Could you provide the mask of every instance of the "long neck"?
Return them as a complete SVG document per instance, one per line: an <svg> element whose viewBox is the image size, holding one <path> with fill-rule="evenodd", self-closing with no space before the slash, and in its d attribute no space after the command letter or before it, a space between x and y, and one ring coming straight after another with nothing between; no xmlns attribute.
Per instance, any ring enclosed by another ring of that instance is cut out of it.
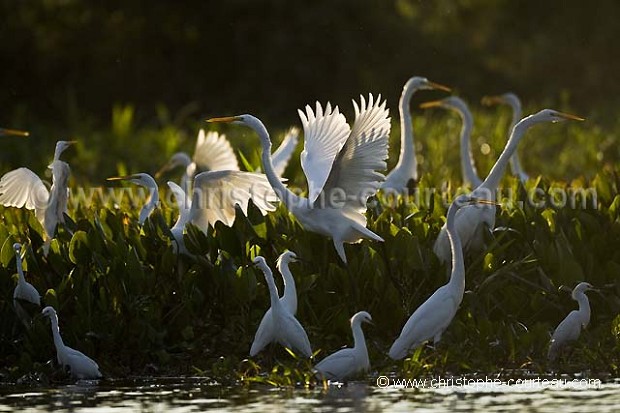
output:
<svg viewBox="0 0 620 413"><path fill-rule="evenodd" d="M355 319L352 325L352 331L354 342L354 349L363 351L366 350L366 346L365 339L361 325L361 321Z"/></svg>
<svg viewBox="0 0 620 413"><path fill-rule="evenodd" d="M254 129L260 138L262 151L261 157L262 161L262 166L265 173L270 184L278 196L290 210L290 207L298 204L298 197L283 184L277 174L276 174L271 156L271 150L272 146L268 131L262 123L258 120L249 125Z"/></svg>
<svg viewBox="0 0 620 413"><path fill-rule="evenodd" d="M511 134L503 151L491 170L489 174L480 186L492 191L496 190L503 175L507 165L511 157L516 150L520 141L527 130L536 123L535 117L529 116L516 124L512 130Z"/></svg>
<svg viewBox="0 0 620 413"><path fill-rule="evenodd" d="M270 299L272 312L275 312L280 310L281 303L279 301L279 297L277 288L274 281L273 275L270 268L265 265L261 265L260 267L264 274L268 287L270 295Z"/></svg>
<svg viewBox="0 0 620 413"><path fill-rule="evenodd" d="M57 351L61 351L65 346L63 341L60 335L58 322L58 318L56 314L54 314L51 318L51 325L53 336L54 343Z"/></svg>
<svg viewBox="0 0 620 413"><path fill-rule="evenodd" d="M397 164L394 169L408 171L412 177L417 175L417 163L415 155L415 147L412 124L412 119L410 111L410 101L417 88L413 87L405 87L401 95L399 103L400 125L401 142L399 159Z"/></svg>
<svg viewBox="0 0 620 413"><path fill-rule="evenodd" d="M576 295L575 299L579 305L579 312L581 316L582 323L584 326L588 324L590 319L590 307L588 298L584 292L580 292L580 293Z"/></svg>
<svg viewBox="0 0 620 413"><path fill-rule="evenodd" d="M517 175L521 179L527 179L527 175L523 172L518 155L516 150L513 155L510 159L510 164L513 175ZM512 111L512 118L510 128L512 130L522 117L522 111L520 103L516 102L511 102L510 104Z"/></svg>
<svg viewBox="0 0 620 413"><path fill-rule="evenodd" d="M460 292L461 297L464 292L465 284L465 273L463 253L461 241L455 226L455 222L456 208L452 207L448 210L447 227L447 232L450 244L452 259L451 276L448 285L451 290Z"/></svg>
<svg viewBox="0 0 620 413"><path fill-rule="evenodd" d="M471 113L466 109L461 109L457 111L461 117L462 121L462 125L460 139L461 165L464 179L469 182L472 186L477 187L482 182L477 173L473 156L471 149L470 138L471 140L471 132L473 125L473 119Z"/></svg>
<svg viewBox="0 0 620 413"><path fill-rule="evenodd" d="M511 103L510 106L512 110L512 118L510 126L511 131L514 127L520 120L522 116L522 110L520 104L515 103Z"/></svg>
<svg viewBox="0 0 620 413"><path fill-rule="evenodd" d="M145 222L148 217L156 207L159 202L159 197L158 188L156 187L146 186L149 192L149 196L145 204L140 212L139 223L141 226Z"/></svg>
<svg viewBox="0 0 620 413"><path fill-rule="evenodd" d="M24 284L26 283L25 276L24 277L22 262L21 257L19 252L16 252L16 266L18 274L18 283L20 284Z"/></svg>
<svg viewBox="0 0 620 413"><path fill-rule="evenodd" d="M284 293L281 301L284 306L291 309L293 314L297 313L296 312L297 306L297 299L296 284L287 262L286 262L279 265L279 270L283 276L284 284Z"/></svg>

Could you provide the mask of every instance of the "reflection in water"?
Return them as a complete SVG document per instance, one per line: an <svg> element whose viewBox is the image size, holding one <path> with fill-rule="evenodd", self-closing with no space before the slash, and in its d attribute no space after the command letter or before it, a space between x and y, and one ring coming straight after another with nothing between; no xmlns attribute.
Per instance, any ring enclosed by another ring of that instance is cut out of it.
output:
<svg viewBox="0 0 620 413"><path fill-rule="evenodd" d="M125 412L143 411L148 412L186 412L213 409L224 411L302 412L309 411L377 412L385 410L395 411L470 411L481 410L490 411L525 410L531 412L555 412L561 409L565 413L582 411L615 412L620 410L620 381L605 383L597 387L566 387L491 386L477 387L473 386L412 389L390 387L382 389L370 383L350 383L344 386L331 386L326 389L279 389L257 386L223 386L203 378L159 378L128 381L106 380L99 382L79 382L74 385L44 388L12 386L0 386L0 412L17 410L67 412L91 411L95 410Z"/></svg>

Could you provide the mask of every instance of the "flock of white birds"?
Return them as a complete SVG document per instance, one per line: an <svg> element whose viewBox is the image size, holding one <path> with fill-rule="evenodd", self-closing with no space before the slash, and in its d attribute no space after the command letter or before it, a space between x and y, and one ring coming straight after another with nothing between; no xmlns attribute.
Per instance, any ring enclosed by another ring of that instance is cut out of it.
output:
<svg viewBox="0 0 620 413"><path fill-rule="evenodd" d="M191 255L182 241L185 227L190 223L205 231L218 220L231 227L238 207L246 214L250 198L263 215L275 210L274 202L281 201L305 229L330 237L341 260L346 265L345 243L356 243L364 239L382 242L382 238L366 227L366 202L380 190L406 193L418 179L409 99L416 91L427 89L450 91L448 87L415 76L405 84L399 104L401 145L398 163L385 177L380 171L387 169L388 145L391 124L386 102L372 95L353 102L355 118L350 125L337 106L317 104L299 111L304 139L301 164L308 182L307 197L299 196L288 188L282 175L297 145L299 129L291 128L274 154L268 130L259 119L249 114L211 119L207 121L242 124L254 130L260 139L262 173L240 171L235 154L225 135L200 130L194 156L177 152L157 174L179 167L185 168L181 183L167 182L179 206L179 216L171 231L175 253ZM451 272L449 282L434 292L409 318L387 354L394 360L401 359L428 340L437 343L452 320L463 298L465 283L464 251L484 248L482 232L495 226L496 190L508 164L521 180L529 179L521 168L516 150L519 142L529 128L539 123L584 119L547 108L522 119L519 99L511 93L483 99L484 104L507 104L513 108L513 120L507 144L487 177L479 177L471 155L470 138L473 120L466 103L456 96L422 104L423 108L440 107L458 112L463 122L460 145L463 179L474 190L455 199L448 209L446 221L434 245L434 251L441 261L450 263ZM20 168L5 174L0 180L0 205L34 210L44 230L45 238L44 253L48 254L49 244L67 211L69 166L59 156L73 142L59 141L51 165L53 183L49 192L39 177L27 168ZM278 259L277 267L284 279L284 293L280 296L271 269L263 257L258 256L252 261L264 274L272 303L259 324L249 355L253 357L271 343L278 343L304 357L313 357L310 341L301 323L296 319L297 299L294 279L288 264L298 259L295 253L286 250ZM369 369L370 364L361 323L372 322L371 314L361 310L351 318L354 346L329 355L315 365L316 376L330 380L344 380ZM589 321L590 310L586 291L594 287L582 281L572 292L572 296L579 304L579 309L571 312L559 325L552 336L548 356L553 361L565 344L576 339ZM77 379L95 379L101 376L97 363L82 353L64 345L60 334L56 310L47 306L41 313L50 318L58 362ZM27 326L27 315L19 303L27 302L40 306L40 293L25 280L22 268L21 245L16 243L14 247L18 277L14 297L16 311ZM160 203L157 181L146 172L108 179L128 181L148 188L149 196L139 215L139 225L143 224ZM0 128L0 135L27 136L26 132ZM218 192L217 202L204 202L203 195ZM221 196L233 192L235 197Z"/></svg>

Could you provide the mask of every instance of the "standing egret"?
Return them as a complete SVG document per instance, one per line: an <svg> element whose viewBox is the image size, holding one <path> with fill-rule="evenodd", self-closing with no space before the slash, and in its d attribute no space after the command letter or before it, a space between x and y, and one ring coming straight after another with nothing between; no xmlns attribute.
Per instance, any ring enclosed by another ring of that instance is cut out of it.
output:
<svg viewBox="0 0 620 413"><path fill-rule="evenodd" d="M389 351L389 356L396 360L404 358L410 350L417 348L425 342L432 339L435 345L439 342L442 334L452 321L463 298L465 283L465 273L463 253L463 249L460 238L455 226L457 213L459 209L470 204L481 203L487 204L491 201L480 199L467 195L461 195L455 199L448 209L447 218L447 232L449 240L452 260L450 278L449 282L438 289L412 314L404 326L400 335L394 342Z"/></svg>
<svg viewBox="0 0 620 413"><path fill-rule="evenodd" d="M208 171L231 170L236 171L240 170L236 157L225 135L212 131L206 133L202 128L199 132L193 157L192 159L186 152L178 152L172 155L169 161L157 172L156 177L169 170L179 167L185 168L181 186L187 195L191 194L191 182L198 173ZM280 146L273 155L275 171L279 177L283 173L297 144L299 132L297 128L290 128Z"/></svg>
<svg viewBox="0 0 620 413"><path fill-rule="evenodd" d="M308 358L312 356L311 346L305 330L295 317L279 298L272 272L265 260L262 256L257 256L253 261L254 265L258 266L263 272L269 289L271 305L271 321L272 325L277 327L271 329L272 334L268 341L264 345L270 342L278 342L283 346L292 350L300 352L303 356Z"/></svg>
<svg viewBox="0 0 620 413"><path fill-rule="evenodd" d="M460 137L460 144L461 166L464 182L475 188L483 182L479 177L476 170L474 158L471 150L471 146L470 142L473 125L473 117L466 103L460 98L456 96L451 96L441 100L426 102L420 105L421 108L439 107L452 110L459 114L462 120L462 125Z"/></svg>
<svg viewBox="0 0 620 413"><path fill-rule="evenodd" d="M0 128L0 136L12 136L25 137L29 136L29 132L25 131L18 130L12 129Z"/></svg>
<svg viewBox="0 0 620 413"><path fill-rule="evenodd" d="M375 194L384 176L377 171L386 167L390 126L389 112L379 98L375 101L371 94L367 105L362 96L360 107L354 100L355 120L352 130L336 106L333 110L329 102L324 110L317 101L315 113L308 105L305 113L298 111L304 130L304 150L301 155L301 164L308 181L308 198L297 196L284 185L275 172L271 155L271 143L268 131L260 120L249 114L230 117L209 119L209 122L231 122L243 124L255 130L260 139L262 148L262 166L272 187L288 209L298 220L305 229L331 237L339 256L346 265L347 261L343 243L356 243L365 238L377 241L384 240L366 227L366 200Z"/></svg>
<svg viewBox="0 0 620 413"><path fill-rule="evenodd" d="M276 266L283 277L284 283L284 291L283 295L279 300L285 310L294 316L297 310L297 297L295 281L289 267L289 263L298 261L295 253L291 251L287 251L280 255L277 261ZM250 356L254 356L260 352L266 346L274 340L274 327L271 307L264 315L256 332L255 337L250 350Z"/></svg>
<svg viewBox="0 0 620 413"><path fill-rule="evenodd" d="M370 369L370 364L363 331L361 325L364 322L372 323L372 319L369 313L365 311L360 311L353 316L350 320L354 341L354 348L344 348L328 356L319 362L315 367L319 375L328 380L344 380L353 375L362 371L366 371Z"/></svg>
<svg viewBox="0 0 620 413"><path fill-rule="evenodd" d="M440 90L450 92L451 89L446 86L432 82L423 77L416 76L409 79L405 84L403 88L399 103L400 125L400 155L397 164L387 175L381 186L382 189L393 191L400 193L406 192L408 187L418 180L417 163L416 159L412 120L410 109L410 101L413 94L419 90Z"/></svg>
<svg viewBox="0 0 620 413"><path fill-rule="evenodd" d="M56 312L53 307L47 306L42 311L42 315L50 318L54 342L56 349L58 363L66 369L68 368L73 378L80 379L97 379L102 377L96 362L82 353L65 345L59 332L58 317Z"/></svg>
<svg viewBox="0 0 620 413"><path fill-rule="evenodd" d="M483 97L482 102L484 105L505 104L511 107L512 111L512 118L509 129L510 132L522 117L522 107L520 99L513 93L509 92L501 95L493 96L487 96ZM523 170L519 158L518 152L516 150L510 159L510 163L512 174L518 177L523 184L530 178Z"/></svg>
<svg viewBox="0 0 620 413"><path fill-rule="evenodd" d="M138 173L132 175L107 178L108 181L128 181L144 187L148 190L149 194L144 205L140 211L138 223L141 227L146 220L159 204L159 195L157 183L148 173Z"/></svg>
<svg viewBox="0 0 620 413"><path fill-rule="evenodd" d="M46 243L45 250L47 254L49 243L54 236L58 223L64 223L64 216L67 212L68 192L68 181L70 173L70 166L65 162L60 160L60 155L75 141L57 141L54 158L48 168L52 170L52 186L49 192L40 178L33 171L23 167L6 173L0 180L0 205L20 208L24 207L31 210L35 209L35 215L45 230Z"/></svg>
<svg viewBox="0 0 620 413"><path fill-rule="evenodd" d="M173 245L173 251L178 254L190 255L190 254L185 245L183 236L186 224L189 222L189 215L191 200L188 200L185 192L182 187L172 181L168 181L167 184L174 195L179 211L178 217L174 225L169 229L175 241Z"/></svg>
<svg viewBox="0 0 620 413"><path fill-rule="evenodd" d="M573 289L571 295L573 300L577 301L580 309L571 311L556 328L552 336L548 352L548 359L552 361L556 359L559 352L562 348L570 342L578 339L582 329L585 329L589 323L591 312L588 298L585 292L594 289L592 285L586 282L581 282Z"/></svg>
<svg viewBox="0 0 620 413"><path fill-rule="evenodd" d="M18 282L13 295L14 301L19 300L23 300L40 306L40 295L34 286L26 281L25 278L22 265L21 250L21 244L16 242L13 246L16 257L16 264L18 276Z"/></svg>
<svg viewBox="0 0 620 413"><path fill-rule="evenodd" d="M509 160L516 150L519 143L527 130L534 125L545 122L559 122L567 120L583 121L583 118L549 109L543 109L537 113L526 117L516 124L513 129L510 137L503 151L486 178L471 194L475 197L492 201L496 200L498 186ZM495 205L483 205L473 204L460 209L456 216L456 229L465 250L480 250L483 246L483 234L486 229L493 229L495 225ZM447 262L451 257L450 247L445 224L443 225L433 248L434 252L442 262Z"/></svg>

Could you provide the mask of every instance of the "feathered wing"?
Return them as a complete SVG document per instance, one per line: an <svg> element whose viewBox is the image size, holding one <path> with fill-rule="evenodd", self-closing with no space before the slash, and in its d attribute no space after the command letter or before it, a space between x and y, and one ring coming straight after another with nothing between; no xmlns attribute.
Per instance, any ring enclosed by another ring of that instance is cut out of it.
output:
<svg viewBox="0 0 620 413"><path fill-rule="evenodd" d="M345 205L353 214L357 213L359 222L365 226L365 219L362 214L366 211L366 200L375 194L385 176L376 170L383 170L387 167L386 160L388 156L388 141L390 129L390 116L385 101L381 102L380 95L375 102L371 94L367 103L362 96L360 107L354 100L355 121L349 137L335 159L328 178L323 188L322 196L325 200L336 199L341 199L337 194L331 195L334 190L346 196Z"/></svg>
<svg viewBox="0 0 620 413"><path fill-rule="evenodd" d="M328 379L336 379L341 380L351 376L351 375L355 374L360 366L357 365L357 360L354 349L350 348L345 348L334 353L321 360L314 368L324 377Z"/></svg>
<svg viewBox="0 0 620 413"><path fill-rule="evenodd" d="M189 214L189 221L206 232L209 225L214 225L218 220L231 227L235 218L235 205L239 206L246 215L250 198L263 214L275 210L273 203L279 200L264 174L239 171L223 170L225 171L213 171L201 173L195 176L191 208Z"/></svg>
<svg viewBox="0 0 620 413"><path fill-rule="evenodd" d="M279 340L282 345L302 354L304 357L311 357L312 353L311 346L306 332L301 324L294 316L287 312L282 320L284 325L280 326L278 330L280 335Z"/></svg>
<svg viewBox="0 0 620 413"><path fill-rule="evenodd" d="M553 334L548 352L548 358L553 359L556 357L559 350L568 343L572 341L577 340L583 327L578 310L572 310L556 328Z"/></svg>
<svg viewBox="0 0 620 413"><path fill-rule="evenodd" d="M281 177L296 148L299 136L299 129L295 127L291 127L288 131L279 147L272 155L272 161L276 175Z"/></svg>
<svg viewBox="0 0 620 413"><path fill-rule="evenodd" d="M92 379L101 377L101 375L98 364L93 360L81 352L72 348L65 346L68 365L71 369L71 374L78 379Z"/></svg>
<svg viewBox="0 0 620 413"><path fill-rule="evenodd" d="M316 102L316 114L308 104L306 108L306 113L298 110L304 131L304 149L301 155L301 164L308 182L308 193L310 202L314 202L325 185L335 160L350 133L350 128L337 106L333 109L328 102L324 112L321 105Z"/></svg>
<svg viewBox="0 0 620 413"><path fill-rule="evenodd" d="M199 132L193 160L196 164L197 168L197 172L227 170L239 171L238 162L233 150L225 136L213 131L206 133L202 128Z"/></svg>
<svg viewBox="0 0 620 413"><path fill-rule="evenodd" d="M39 177L33 172L27 168L22 167L6 173L0 180L0 204L10 207L15 207L20 208L24 207L30 210L35 210L35 215L42 225L44 225L45 217L45 212L49 199L49 192Z"/></svg>

